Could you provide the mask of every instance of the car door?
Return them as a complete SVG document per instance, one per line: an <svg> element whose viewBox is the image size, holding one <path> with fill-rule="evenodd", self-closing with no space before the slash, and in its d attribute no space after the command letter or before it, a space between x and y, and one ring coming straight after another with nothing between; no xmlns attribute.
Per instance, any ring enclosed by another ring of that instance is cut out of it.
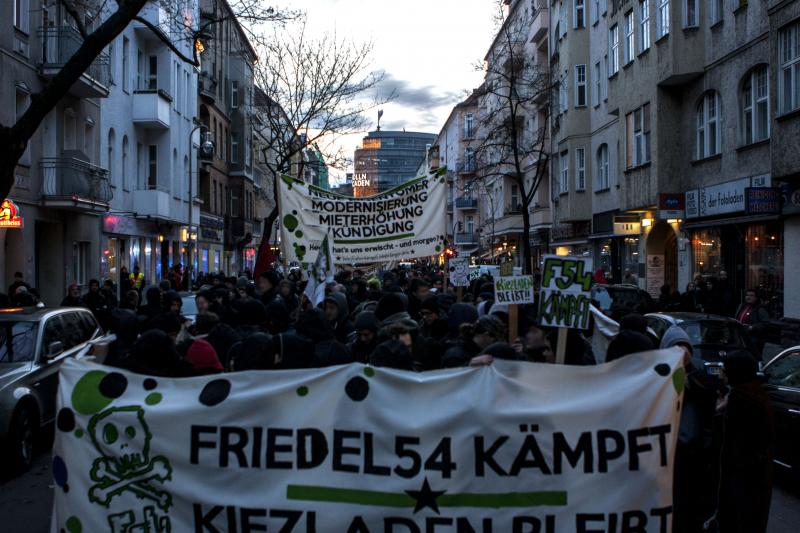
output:
<svg viewBox="0 0 800 533"><path fill-rule="evenodd" d="M770 398L774 413L776 430L776 461L785 466L791 467L796 471L800 471L800 349L786 352L774 359L765 367L764 372L766 379L765 388Z"/></svg>
<svg viewBox="0 0 800 533"><path fill-rule="evenodd" d="M41 341L35 363L30 378L31 384L39 401L41 412L41 423L47 423L55 417L55 403L58 381L57 382L58 366L55 362L58 357L49 360L47 356L51 343L59 341L63 342L63 326L60 313L43 317L41 326L42 332Z"/></svg>

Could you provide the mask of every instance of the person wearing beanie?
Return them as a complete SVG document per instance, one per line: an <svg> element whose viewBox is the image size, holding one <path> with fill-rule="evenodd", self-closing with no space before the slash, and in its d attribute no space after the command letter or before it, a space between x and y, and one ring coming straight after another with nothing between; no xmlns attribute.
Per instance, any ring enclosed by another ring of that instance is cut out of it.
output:
<svg viewBox="0 0 800 533"><path fill-rule="evenodd" d="M366 311L358 314L354 324L354 338L348 345L349 352L354 361L364 363L368 363L370 355L375 349L378 344L377 336L378 330L378 322L374 312Z"/></svg>
<svg viewBox="0 0 800 533"><path fill-rule="evenodd" d="M403 300L398 293L387 293L379 300L376 308L375 309L375 315L379 322L381 322L392 316L406 312L406 308Z"/></svg>
<svg viewBox="0 0 800 533"><path fill-rule="evenodd" d="M439 295L429 295L422 303L420 311L420 334L424 337L437 341L440 341L446 337L448 330L448 326L447 319L442 317L442 310L441 303L445 300Z"/></svg>
<svg viewBox="0 0 800 533"><path fill-rule="evenodd" d="M739 350L729 353L724 359L724 379L730 390L720 406L723 418L723 431L720 452L720 473L717 516L720 532L763 533L767 530L773 482L773 459L775 439L774 417L770 401L757 376L758 362L747 352Z"/></svg>
<svg viewBox="0 0 800 533"><path fill-rule="evenodd" d="M685 330L677 325L674 325L666 330L661 340L660 347L662 350L676 346L680 346L686 349L691 353L693 353L693 348L689 337Z"/></svg>
<svg viewBox="0 0 800 533"><path fill-rule="evenodd" d="M653 343L647 335L631 330L621 330L619 333L609 344L606 357L606 362L611 362L634 353L649 351L654 349Z"/></svg>
<svg viewBox="0 0 800 533"><path fill-rule="evenodd" d="M192 344L187 351L186 361L191 364L196 371L198 375L204 375L220 373L224 370L220 362L216 352L210 343L202 339L197 339Z"/></svg>
<svg viewBox="0 0 800 533"><path fill-rule="evenodd" d="M269 335L265 333L255 333L232 346L230 350L230 361L229 365L232 371L259 370L270 370L276 368L278 364L278 359L273 338Z"/></svg>
<svg viewBox="0 0 800 533"><path fill-rule="evenodd" d="M327 319L337 341L343 344L348 342L350 334L353 330L352 324L348 321L349 309L346 295L340 292L335 292L328 295L323 302L323 308Z"/></svg>

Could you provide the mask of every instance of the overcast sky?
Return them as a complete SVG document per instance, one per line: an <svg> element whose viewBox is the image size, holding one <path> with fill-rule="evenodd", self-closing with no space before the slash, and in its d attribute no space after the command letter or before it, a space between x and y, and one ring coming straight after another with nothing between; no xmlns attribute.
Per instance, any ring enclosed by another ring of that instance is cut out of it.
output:
<svg viewBox="0 0 800 533"><path fill-rule="evenodd" d="M383 107L382 129L390 129L438 133L453 106L480 84L482 76L474 67L484 57L493 36L492 13L495 0L296 0L290 6L306 11L309 28L319 32L333 31L357 40L372 41L374 46L371 69L385 72L384 85L388 92L395 88L398 98ZM346 141L344 145L350 157L366 132ZM374 113L369 129L374 129L376 117Z"/></svg>

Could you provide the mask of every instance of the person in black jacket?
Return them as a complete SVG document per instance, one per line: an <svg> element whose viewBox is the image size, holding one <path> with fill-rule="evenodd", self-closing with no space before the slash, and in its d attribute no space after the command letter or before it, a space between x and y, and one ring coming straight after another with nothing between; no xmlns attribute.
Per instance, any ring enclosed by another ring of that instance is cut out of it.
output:
<svg viewBox="0 0 800 533"><path fill-rule="evenodd" d="M314 367L325 367L353 362L345 346L336 340L323 311L317 308L303 310L299 315L296 324L296 334L314 342Z"/></svg>

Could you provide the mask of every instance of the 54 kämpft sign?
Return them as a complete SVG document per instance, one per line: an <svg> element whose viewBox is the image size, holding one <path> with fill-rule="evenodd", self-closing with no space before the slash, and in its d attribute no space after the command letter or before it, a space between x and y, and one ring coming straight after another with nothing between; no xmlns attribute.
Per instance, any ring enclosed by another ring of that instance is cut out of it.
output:
<svg viewBox="0 0 800 533"><path fill-rule="evenodd" d="M582 329L588 329L590 317L592 258L569 256L545 255L542 275L542 283L540 296L539 317L540 324L549 326Z"/></svg>

